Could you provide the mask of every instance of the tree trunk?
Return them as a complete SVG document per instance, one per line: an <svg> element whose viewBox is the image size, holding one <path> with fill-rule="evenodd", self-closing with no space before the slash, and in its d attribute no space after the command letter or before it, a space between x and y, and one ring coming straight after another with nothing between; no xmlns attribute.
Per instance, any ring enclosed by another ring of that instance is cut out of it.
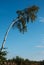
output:
<svg viewBox="0 0 44 65"><path fill-rule="evenodd" d="M20 19L22 18L20 16L19 18L15 18L17 19L13 21L8 28L5 34L4 39L2 43L1 49L0 49L1 51L4 47L4 45L6 41L8 34L13 25L14 24Z"/></svg>

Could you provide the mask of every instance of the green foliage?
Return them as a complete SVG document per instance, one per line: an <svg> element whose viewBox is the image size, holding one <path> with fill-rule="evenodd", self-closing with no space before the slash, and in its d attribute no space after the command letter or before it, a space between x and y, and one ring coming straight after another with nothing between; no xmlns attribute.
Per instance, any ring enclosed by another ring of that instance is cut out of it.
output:
<svg viewBox="0 0 44 65"><path fill-rule="evenodd" d="M39 7L38 7L34 5L34 6L26 8L23 10L18 10L16 13L18 14L18 18L19 20L13 24L13 28L16 24L16 27L20 30L18 31L25 33L23 32L27 31L27 22L28 24L31 20L31 22L35 21L36 17L37 19L37 14Z"/></svg>
<svg viewBox="0 0 44 65"><path fill-rule="evenodd" d="M18 10L16 13L18 14L17 21L14 21L16 22L12 25L11 25L9 29L8 29L4 38L4 39L0 52L0 64L5 61L6 61L6 57L4 57L8 54L7 53L6 51L2 51L3 48L4 50L3 46L6 40L7 35L9 30L10 30L11 27L12 26L12 27L16 26L19 31L25 33L23 32L27 31L27 25L31 20L31 22L35 21L36 17L37 17L37 13L39 8L38 7L34 5L34 6L26 8L23 10ZM17 56L15 59L9 60L7 61L15 61L17 65L30 65L30 64L29 60L24 60L24 59Z"/></svg>
<svg viewBox="0 0 44 65"><path fill-rule="evenodd" d="M6 51L1 51L0 49L0 64L2 64L6 59L6 57L4 57L8 54L7 53Z"/></svg>
<svg viewBox="0 0 44 65"><path fill-rule="evenodd" d="M9 65L43 65L44 65L44 60L42 61L30 61L29 59L25 59L18 56L15 57L17 58L13 58L11 59L5 60L6 64L3 62L3 64L0 64L0 65L8 65L9 62ZM15 64L13 64L13 63L14 63Z"/></svg>
<svg viewBox="0 0 44 65"><path fill-rule="evenodd" d="M21 65L24 61L24 59L18 56L16 56L15 61L17 64L17 65Z"/></svg>

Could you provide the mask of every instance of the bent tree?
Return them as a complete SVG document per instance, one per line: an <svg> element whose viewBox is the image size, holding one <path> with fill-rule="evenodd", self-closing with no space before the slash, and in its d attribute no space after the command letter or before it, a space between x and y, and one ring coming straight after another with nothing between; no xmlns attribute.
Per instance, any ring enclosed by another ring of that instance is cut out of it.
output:
<svg viewBox="0 0 44 65"><path fill-rule="evenodd" d="M2 43L2 45L0 49L2 51L4 49L4 45L6 41L8 34L11 28L16 27L17 27L19 31L24 33L25 32L27 31L27 25L31 20L31 22L35 21L36 17L37 19L37 14L39 7L34 5L34 6L29 7L24 9L25 10L19 10L16 12L18 15L18 17L14 20L12 22L8 28L5 34L4 39Z"/></svg>

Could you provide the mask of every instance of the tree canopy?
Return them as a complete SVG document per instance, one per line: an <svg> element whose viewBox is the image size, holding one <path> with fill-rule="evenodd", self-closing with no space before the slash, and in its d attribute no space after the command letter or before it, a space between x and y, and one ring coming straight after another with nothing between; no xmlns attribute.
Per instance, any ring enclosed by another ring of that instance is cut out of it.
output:
<svg viewBox="0 0 44 65"><path fill-rule="evenodd" d="M37 17L37 13L39 9L39 7L38 7L34 5L34 6L26 8L23 10L18 10L16 13L18 14L18 18L20 18L18 21L13 24L13 28L15 26L20 30L18 31L23 32L27 31L27 23L31 22L29 21L34 22L35 21Z"/></svg>

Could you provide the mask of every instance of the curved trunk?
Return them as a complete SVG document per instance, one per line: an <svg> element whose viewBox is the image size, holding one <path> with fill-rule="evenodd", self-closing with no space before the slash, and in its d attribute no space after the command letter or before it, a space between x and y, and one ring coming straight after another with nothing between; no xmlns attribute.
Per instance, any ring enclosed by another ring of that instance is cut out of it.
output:
<svg viewBox="0 0 44 65"><path fill-rule="evenodd" d="M1 49L0 49L1 51L4 47L4 45L6 41L8 34L13 25L14 24L20 19L22 18L20 17L18 18L11 23L7 30L5 34L4 39L2 43Z"/></svg>

